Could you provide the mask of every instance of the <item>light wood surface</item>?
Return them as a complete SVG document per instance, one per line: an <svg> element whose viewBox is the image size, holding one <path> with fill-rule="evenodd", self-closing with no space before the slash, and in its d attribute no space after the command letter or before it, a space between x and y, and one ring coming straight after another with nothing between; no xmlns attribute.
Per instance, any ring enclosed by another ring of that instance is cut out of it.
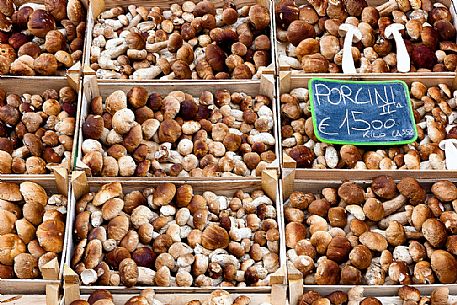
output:
<svg viewBox="0 0 457 305"><path fill-rule="evenodd" d="M47 305L46 302L46 295L17 295L11 294L13 295L0 295L0 304L11 305Z"/></svg>

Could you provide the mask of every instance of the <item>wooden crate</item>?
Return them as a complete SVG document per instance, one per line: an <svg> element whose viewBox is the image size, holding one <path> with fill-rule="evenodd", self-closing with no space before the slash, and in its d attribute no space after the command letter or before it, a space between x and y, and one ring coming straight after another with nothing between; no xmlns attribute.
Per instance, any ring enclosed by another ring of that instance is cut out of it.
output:
<svg viewBox="0 0 457 305"><path fill-rule="evenodd" d="M277 111L277 120L279 128L278 132L278 144L280 151L283 187L285 193L290 194L288 186L295 179L308 179L313 180L317 177L326 180L337 180L339 181L351 179L370 179L383 174L392 176L395 178L400 178L406 175L422 179L445 178L450 178L457 177L457 171L447 170L366 170L340 169L312 169L296 168L296 162L285 153L282 146L282 137L280 129L282 125L281 114L281 106L279 101L281 94L287 93L296 88L308 88L308 83L313 76L311 75L296 75L290 71L286 72L282 71L279 76L277 87L278 96ZM450 89L457 89L455 72L453 76L423 76L409 75L402 78L405 83L409 85L415 81L419 81L427 86L435 86L439 84L444 84L448 85ZM387 73L383 75L355 76L341 74L333 78L344 80L357 80L386 81L398 79L398 76L392 75Z"/></svg>
<svg viewBox="0 0 457 305"><path fill-rule="evenodd" d="M31 79L38 80L47 78L52 79L58 81L58 79L63 77L68 76L75 79L79 78L82 73L82 64L85 57L85 40L84 42L82 52L83 52L80 61L74 63L74 65L69 68L65 69L61 69L57 70L57 74L50 76L17 76L18 78L25 79ZM13 0L13 2L18 9L21 5L30 4L39 4L43 5L45 2L45 0L34 0L30 1L24 0ZM89 0L82 0L80 1L84 8L86 12L85 18L83 18L82 22L86 21L88 13L88 4ZM17 77L10 75L0 75L0 79L2 79L2 82L4 77ZM87 23L86 25L86 32L87 30Z"/></svg>
<svg viewBox="0 0 457 305"><path fill-rule="evenodd" d="M305 75L309 77L340 78L344 73L306 73L301 69L295 69L289 66L290 65L281 64L279 58L280 55L286 55L287 43L281 43L276 38L277 34L275 32L276 54L276 65L278 68L278 73L281 71L292 71L293 75ZM371 77L375 76L386 77L401 77L413 75L415 76L426 76L433 77L438 75L444 77L450 77L455 75L455 72L410 72L406 73L371 73L349 74L345 74L354 77ZM452 22L457 29L457 8L454 0L432 0L432 3L441 3L449 8L453 18ZM385 3L389 0L367 0L367 4L370 6L377 6ZM310 3L306 0L295 0L298 6ZM276 15L274 23L276 28ZM279 0L275 0L275 4L279 2Z"/></svg>
<svg viewBox="0 0 457 305"><path fill-rule="evenodd" d="M0 297L8 299L5 295L17 296L21 296L18 300L14 300L15 304L24 304L34 297L29 295L37 295L40 305L43 298L49 301L48 305L57 304L59 292L60 283L63 275L64 255L67 251L67 243L65 242L68 238L67 235L71 233L69 226L70 222L70 200L68 200L67 211L65 218L65 227L63 252L60 255L59 259L55 259L45 265L46 271L43 272L43 278L39 279L0 279ZM22 175L18 175L13 177L8 175L0 175L0 181L21 184L19 183L26 181L38 183L47 191L48 195L55 194L65 194L69 193L68 185L61 182L60 178L49 175L45 177ZM57 172L55 175L58 176Z"/></svg>
<svg viewBox="0 0 457 305"><path fill-rule="evenodd" d="M74 157L75 170L83 170L88 167L82 161L82 149L83 135L80 127L84 122L89 113L91 99L99 95L104 99L116 90L121 90L127 93L133 86L142 86L149 92L155 92L166 96L170 91L180 90L194 96L200 96L201 92L206 90L214 93L216 91L222 88L232 92L243 92L249 95L254 96L258 94L264 95L270 98L272 102L271 107L273 113L274 125L272 129L273 135L276 140L274 151L277 158L268 168L276 168L279 172L279 158L280 154L278 128L279 124L274 115L279 112L279 108L276 99L276 84L274 75L268 75L263 75L260 82L256 81L248 80L243 83L237 83L229 81L225 82L219 82L216 87L215 83L205 82L190 82L184 81L171 83L157 82L151 81L138 83L132 82L112 83L114 82L103 82L94 76L84 77L81 105L79 112L77 129L78 133L76 137L78 138L76 151ZM249 179L253 177L214 177L215 180L226 180ZM208 178L192 178L186 177L186 179L204 180ZM158 178L161 182L165 178ZM134 176L129 179L136 179ZM138 179L140 182L143 178Z"/></svg>
<svg viewBox="0 0 457 305"><path fill-rule="evenodd" d="M203 183L193 180L189 181L168 179L167 182L171 182L176 185L189 184L193 187L194 193L201 194L205 191L212 191L219 195L231 196L238 190L249 192L254 190L261 189L276 203L277 221L280 232L280 247L279 251L280 267L277 272L271 275L270 282L271 286L245 287L177 287L139 286L128 288L121 286L91 286L79 285L79 275L69 268L75 244L73 234L66 234L67 249L64 258L65 262L64 273L64 297L66 302L70 303L81 295L89 294L98 289L106 289L115 294L138 293L141 289L152 288L158 293L163 293L193 294L207 294L218 289L223 289L231 293L252 295L256 293L273 294L277 295L272 301L278 301L277 305L284 304L286 296L286 288L285 241L282 222L282 206L279 202L280 198L278 176L276 170L270 170L269 173L265 173L263 181L257 179L216 181L208 180ZM109 182L117 181L122 183L124 192L144 189L145 187L156 186L166 182L153 179L128 179L87 178L84 172L74 172L72 176L69 216L69 232L73 232L74 222L76 214L75 208L76 200L89 191L93 192L98 190L103 185Z"/></svg>
<svg viewBox="0 0 457 305"><path fill-rule="evenodd" d="M40 94L47 89L53 89L58 92L62 87L69 86L78 94L77 103L76 107L77 107L76 121L74 139L71 155L73 160L77 147L77 132L79 129L79 122L77 119L79 115L79 111L81 99L81 84L80 75L72 73L65 76L57 77L48 77L38 76L33 78L24 76L0 76L0 88L6 91L7 94L17 94L19 95L27 93L32 94ZM69 185L69 181L67 177L69 173L64 167L56 167L53 171L59 175L57 176L51 174L45 175L19 175L13 174L5 176L20 177L24 179L29 179L29 177L55 177L60 180L58 186L63 183L68 186ZM62 194L65 189L62 188ZM73 167L71 165L70 171ZM66 193L67 187L66 186L65 191Z"/></svg>
<svg viewBox="0 0 457 305"><path fill-rule="evenodd" d="M364 297L375 297L384 304L389 305L393 304L396 305L402 305L403 301L398 296L398 289L402 287L402 285L396 285L388 287L378 286L358 286L363 288L364 293L363 294ZM448 304L454 304L457 300L457 287L454 285L436 285L432 287L429 285L408 285L416 288L421 292L421 297L424 296L430 297L433 290L439 287L445 287L449 288L449 293ZM326 286L320 286L320 287L305 289L302 291L304 292L312 290L318 292L324 296L330 294L331 292L339 290L347 293L350 288L343 286L332 286L327 288ZM297 303L295 300L295 303L290 302L290 305L296 305Z"/></svg>
<svg viewBox="0 0 457 305"><path fill-rule="evenodd" d="M297 305L300 296L306 291L313 290L318 292L323 295L327 295L334 291L340 290L346 292L355 286L360 286L364 288L364 296L387 297L384 304L393 304L389 302L396 304L402 304L397 296L398 289L404 285L310 285L304 285L303 274L295 268L288 266L287 271L287 275L289 295L289 301L290 305ZM316 176L312 179L297 179L284 182L282 186L283 190L282 199L284 205L290 193L285 192L299 191L304 192L319 193L324 187L338 187L342 182L336 177L333 179L327 179ZM450 294L457 294L457 284L425 284L421 285L408 285L419 289L423 295L429 295L435 289L442 286L447 286L450 290ZM371 178L359 177L353 175L351 180L359 184L364 188L371 185ZM436 182L436 179L430 179L426 180L422 179L418 180L425 189L429 192L433 183ZM457 175L452 178L445 178L457 184ZM396 183L401 177L394 177ZM405 175L401 178L408 176L413 175Z"/></svg>
<svg viewBox="0 0 457 305"><path fill-rule="evenodd" d="M210 293L189 293L169 294L160 292L156 292L156 298L160 301L165 304L176 305L186 305L187 302L194 300L198 300L203 301L209 298ZM243 294L241 293L230 293L233 299L241 295L246 295L250 297L251 301L248 305L260 305L266 303L274 305L284 305L286 300L280 298L281 296L276 294L258 293ZM139 294L126 294L113 294L113 301L115 305L123 305L132 297ZM81 299L87 300L90 295L82 295ZM67 302L65 305L69 305Z"/></svg>
<svg viewBox="0 0 457 305"><path fill-rule="evenodd" d="M168 10L172 4L182 4L187 0L151 0L153 1L138 0L126 2L119 0L93 0L89 2L89 6L87 14L87 22L85 42L83 58L83 67L82 71L85 76L93 75L97 72L90 68L91 63L90 60L90 51L92 44L93 36L92 38L93 29L97 21L98 16L104 11L119 6L126 7L129 5L143 6L147 8L159 7L163 10ZM272 0L233 0L234 4L238 7L250 5L259 4L269 8L271 20L270 24L271 58L271 63L267 68L265 72L267 74L277 74L276 57L277 59L276 46L274 16L274 6ZM185 80L188 82L209 82L221 84L227 81L232 82L243 83L250 80L227 80L219 81L197 80ZM113 80L100 79L101 82L114 84L128 82L144 82L141 80L123 80L119 79ZM224 5L224 0L212 0L216 8L222 8ZM154 79L156 80L151 80L159 83L164 82L180 82L180 80L164 80ZM193 2L198 3L198 0L192 0Z"/></svg>

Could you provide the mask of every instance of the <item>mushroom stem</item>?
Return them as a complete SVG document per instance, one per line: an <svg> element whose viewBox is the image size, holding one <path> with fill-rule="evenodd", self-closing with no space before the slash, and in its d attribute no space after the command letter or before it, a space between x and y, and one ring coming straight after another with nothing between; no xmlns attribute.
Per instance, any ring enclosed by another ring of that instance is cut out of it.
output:
<svg viewBox="0 0 457 305"><path fill-rule="evenodd" d="M380 14L380 16L387 16L392 12L399 9L399 6L396 0L390 0L381 5L376 7Z"/></svg>

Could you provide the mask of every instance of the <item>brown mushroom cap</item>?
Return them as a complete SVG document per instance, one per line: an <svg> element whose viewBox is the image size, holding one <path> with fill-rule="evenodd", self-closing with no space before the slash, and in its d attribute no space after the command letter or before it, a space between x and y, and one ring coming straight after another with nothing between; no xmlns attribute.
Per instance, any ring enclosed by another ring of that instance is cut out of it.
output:
<svg viewBox="0 0 457 305"><path fill-rule="evenodd" d="M447 180L443 180L437 182L433 184L431 190L432 192L439 200L447 202L457 199L457 188L453 182Z"/></svg>
<svg viewBox="0 0 457 305"><path fill-rule="evenodd" d="M23 200L21 192L18 184L6 182L0 182L0 199L8 201L12 201L15 202Z"/></svg>
<svg viewBox="0 0 457 305"><path fill-rule="evenodd" d="M338 194L341 198L343 200L349 205L352 204L360 205L365 201L365 197L363 188L355 183L353 182L345 182L340 186L338 190Z"/></svg>
<svg viewBox="0 0 457 305"><path fill-rule="evenodd" d="M26 252L26 246L22 240L18 236L14 234L6 234L4 235L0 235L0 264L9 265L13 265L13 261L15 257L21 253Z"/></svg>
<svg viewBox="0 0 457 305"><path fill-rule="evenodd" d="M431 218L432 219L428 219L422 224L422 228L421 230L426 240L434 247L442 247L446 243L447 235L446 228L445 226L442 222L437 219Z"/></svg>
<svg viewBox="0 0 457 305"><path fill-rule="evenodd" d="M0 235L11 233L14 229L15 224L16 220L16 215L11 212L6 210L0 209Z"/></svg>
<svg viewBox="0 0 457 305"><path fill-rule="evenodd" d="M53 16L48 12L44 10L38 9L33 12L30 16L27 24L28 30L32 35L42 38L44 38L48 32L55 29L55 21Z"/></svg>
<svg viewBox="0 0 457 305"><path fill-rule="evenodd" d="M156 189L153 195L153 201L155 205L161 206L170 204L173 199L175 196L176 192L176 188L175 184L171 183L163 183L165 184L160 184Z"/></svg>
<svg viewBox="0 0 457 305"><path fill-rule="evenodd" d="M307 38L314 38L316 33L313 26L301 20L295 20L288 26L287 33L287 40L295 46L298 46L300 42Z"/></svg>
<svg viewBox="0 0 457 305"><path fill-rule="evenodd" d="M349 241L346 237L338 236L334 236L336 237L333 237L329 244L327 248L326 257L338 263L341 263L347 260L352 247Z"/></svg>
<svg viewBox="0 0 457 305"><path fill-rule="evenodd" d="M389 176L380 176L375 178L372 182L371 187L374 193L381 198L386 199L391 199L395 197L397 192L397 188L395 182L393 178Z"/></svg>
<svg viewBox="0 0 457 305"><path fill-rule="evenodd" d="M113 299L112 294L107 290L102 289L98 289L91 293L91 294L88 299L88 303L92 305L93 304L97 301L102 299L111 300Z"/></svg>
<svg viewBox="0 0 457 305"><path fill-rule="evenodd" d="M302 223L293 222L286 224L286 243L287 247L294 248L298 242L298 241L302 240L306 238L307 229L306 228Z"/></svg>
<svg viewBox="0 0 457 305"><path fill-rule="evenodd" d="M123 284L128 287L132 287L133 286L137 283L138 277L138 268L135 262L130 258L125 258L119 265L119 273L121 280L122 284Z"/></svg>
<svg viewBox="0 0 457 305"><path fill-rule="evenodd" d="M431 266L436 275L440 282L444 284L455 283L457 279L457 274L455 271L457 268L457 261L452 254L446 251L442 250L436 250L432 253L431 260Z"/></svg>
<svg viewBox="0 0 457 305"><path fill-rule="evenodd" d="M220 248L222 249L227 247L229 243L229 235L226 230L217 225L210 225L203 231L202 238L202 246L208 249L212 250Z"/></svg>
<svg viewBox="0 0 457 305"><path fill-rule="evenodd" d="M320 261L316 270L315 276L316 284L321 285L334 285L339 283L340 281L340 268L337 263L331 260L325 258Z"/></svg>
<svg viewBox="0 0 457 305"><path fill-rule="evenodd" d="M21 279L30 279L37 278L39 274L38 264L38 260L30 254L26 253L21 253L14 258L14 270L17 277Z"/></svg>
<svg viewBox="0 0 457 305"><path fill-rule="evenodd" d="M60 253L63 249L64 237L65 225L62 221L58 220L45 220L42 224L38 226L36 234L40 245L45 251L52 252Z"/></svg>
<svg viewBox="0 0 457 305"><path fill-rule="evenodd" d="M20 191L26 203L34 203L39 204L43 206L46 206L48 201L48 197L46 192L44 188L40 185L36 183L32 182L22 182L20 185Z"/></svg>
<svg viewBox="0 0 457 305"><path fill-rule="evenodd" d="M412 205L416 205L420 203L425 203L426 196L426 192L418 182L417 180L411 177L406 177L401 180L397 185L397 187L401 194L408 198L410 202Z"/></svg>

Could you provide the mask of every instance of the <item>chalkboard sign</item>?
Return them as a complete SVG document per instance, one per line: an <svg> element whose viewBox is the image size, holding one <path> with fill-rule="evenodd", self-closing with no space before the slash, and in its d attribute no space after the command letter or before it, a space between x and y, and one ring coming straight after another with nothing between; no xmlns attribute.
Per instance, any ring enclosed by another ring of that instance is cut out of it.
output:
<svg viewBox="0 0 457 305"><path fill-rule="evenodd" d="M407 85L402 81L351 81L314 78L309 82L310 102L315 135L322 142L334 144L375 145L400 145L412 143L417 139L417 133Z"/></svg>

